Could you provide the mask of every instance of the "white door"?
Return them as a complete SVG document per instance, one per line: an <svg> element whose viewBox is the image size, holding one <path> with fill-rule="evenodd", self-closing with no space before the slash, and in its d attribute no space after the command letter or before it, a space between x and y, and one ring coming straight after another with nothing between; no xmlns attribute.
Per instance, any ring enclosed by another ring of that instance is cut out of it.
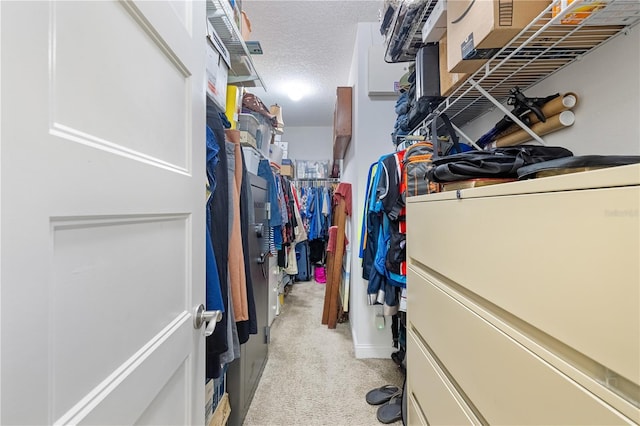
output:
<svg viewBox="0 0 640 426"><path fill-rule="evenodd" d="M204 329L194 330L192 309L204 301L205 111L204 76L205 4L201 2L153 2L81 1L61 2L1 1L1 135L0 146L1 168L1 269L0 424L200 424L204 422Z"/></svg>

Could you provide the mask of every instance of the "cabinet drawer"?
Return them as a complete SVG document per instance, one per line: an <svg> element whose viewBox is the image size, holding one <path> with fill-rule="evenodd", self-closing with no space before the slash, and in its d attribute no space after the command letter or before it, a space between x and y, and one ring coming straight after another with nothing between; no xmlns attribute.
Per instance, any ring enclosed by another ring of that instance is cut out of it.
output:
<svg viewBox="0 0 640 426"><path fill-rule="evenodd" d="M628 423L628 419L609 406L491 324L411 269L408 274L409 282L408 308L409 318L409 329L416 328L457 385L489 424L605 424L609 425ZM414 376L414 372L409 364L408 377Z"/></svg>
<svg viewBox="0 0 640 426"><path fill-rule="evenodd" d="M428 426L427 422L422 415L415 399L411 394L409 394L407 404L407 421L409 426Z"/></svg>
<svg viewBox="0 0 640 426"><path fill-rule="evenodd" d="M457 392L445 377L443 373L436 365L414 332L409 330L407 334L407 341L408 393L414 396L419 403L419 407L423 410L428 422L435 425L457 425L474 424L471 416L466 413L470 411L469 407L464 407L464 402L458 402L462 400ZM475 424L480 424L476 420Z"/></svg>
<svg viewBox="0 0 640 426"><path fill-rule="evenodd" d="M407 239L409 263L422 264L546 333L636 384L640 384L640 269L637 262L640 257L640 222L638 218L640 191L638 186L475 198L427 201L408 204L408 228Z"/></svg>

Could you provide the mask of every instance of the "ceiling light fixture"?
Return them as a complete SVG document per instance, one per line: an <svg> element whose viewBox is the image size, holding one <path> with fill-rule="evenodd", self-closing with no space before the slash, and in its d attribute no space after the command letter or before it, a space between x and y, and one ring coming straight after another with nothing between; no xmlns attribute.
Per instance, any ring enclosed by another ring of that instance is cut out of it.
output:
<svg viewBox="0 0 640 426"><path fill-rule="evenodd" d="M309 85L305 83L299 81L295 81L290 83L286 84L286 92L288 96L291 100L296 102L300 100L305 96L311 93L311 89Z"/></svg>
<svg viewBox="0 0 640 426"><path fill-rule="evenodd" d="M288 94L289 98L293 101L298 101L302 99L303 98L303 94L301 92L297 91L290 90Z"/></svg>

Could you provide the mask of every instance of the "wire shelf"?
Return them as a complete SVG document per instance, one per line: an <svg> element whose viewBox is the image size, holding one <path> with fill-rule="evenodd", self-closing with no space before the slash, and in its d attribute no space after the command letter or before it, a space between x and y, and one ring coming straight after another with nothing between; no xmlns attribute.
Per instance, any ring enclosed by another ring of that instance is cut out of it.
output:
<svg viewBox="0 0 640 426"><path fill-rule="evenodd" d="M438 0L421 0L421 3L414 3L413 6L407 6L407 3L403 3L398 9L395 14L388 37L386 41L385 60L390 63L409 62L414 60L419 49L423 46L422 37L422 29L424 24L437 4ZM407 31L403 31L401 27L406 23L406 19L401 19L406 10L401 9L404 7L420 7L423 9L417 11L419 18L415 19ZM395 54L392 51L394 47L399 48Z"/></svg>
<svg viewBox="0 0 640 426"><path fill-rule="evenodd" d="M242 83L246 86L254 86L259 85L267 90L251 59L251 55L242 37L234 19L234 13L231 6L227 0L207 0L207 17L209 22L221 40L231 56L231 65L229 79L229 84Z"/></svg>
<svg viewBox="0 0 640 426"><path fill-rule="evenodd" d="M621 34L639 22L640 18L636 13L628 21L627 25L603 26L590 26L587 19L579 25L558 25L552 16L552 8L561 1L555 0L537 18L451 94L419 125L410 132L415 133L428 126L437 114L445 112L456 126L461 126L485 113L494 106L493 102L473 87L474 81L501 104L508 98L510 89L516 86L524 90L534 85L590 52L604 43ZM618 0L619 3L637 2L635 0Z"/></svg>

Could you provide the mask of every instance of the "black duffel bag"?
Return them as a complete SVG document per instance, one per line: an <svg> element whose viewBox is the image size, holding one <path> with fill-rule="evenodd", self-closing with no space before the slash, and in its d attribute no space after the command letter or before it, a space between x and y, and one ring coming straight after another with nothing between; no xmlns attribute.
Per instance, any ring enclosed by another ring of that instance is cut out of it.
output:
<svg viewBox="0 0 640 426"><path fill-rule="evenodd" d="M474 150L451 155L433 160L432 167L426 175L429 180L437 182L449 182L479 178L518 178L517 172L521 167L540 162L566 157L573 156L572 152L565 148L533 145L521 145L511 147L497 148L490 151L482 151Z"/></svg>

